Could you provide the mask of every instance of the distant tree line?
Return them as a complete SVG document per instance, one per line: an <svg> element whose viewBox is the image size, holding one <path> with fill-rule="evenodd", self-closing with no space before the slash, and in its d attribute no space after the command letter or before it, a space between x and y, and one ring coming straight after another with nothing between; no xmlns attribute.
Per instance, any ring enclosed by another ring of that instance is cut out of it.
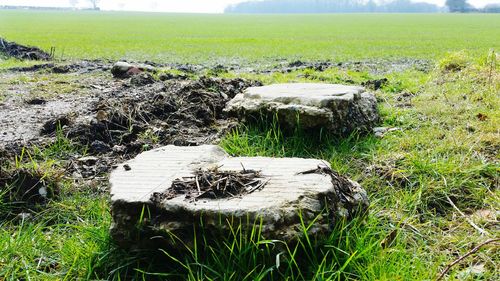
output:
<svg viewBox="0 0 500 281"><path fill-rule="evenodd" d="M225 13L368 13L372 12L379 13L420 13L451 12L499 12L500 5L496 4L491 4L482 9L476 9L465 0L446 0L446 8L432 4L423 2L414 2L410 0L313 0L252 0L228 6L225 10Z"/></svg>
<svg viewBox="0 0 500 281"><path fill-rule="evenodd" d="M500 13L500 4L489 4L484 7L485 8L480 9L476 8L468 3L467 0L446 0L445 5L449 8L449 12L458 13L482 12L487 13Z"/></svg>
<svg viewBox="0 0 500 281"><path fill-rule="evenodd" d="M456 13L458 12L461 13L472 12L476 10L476 8L468 3L467 0L446 0L445 4L448 8L450 13L451 12Z"/></svg>
<svg viewBox="0 0 500 281"><path fill-rule="evenodd" d="M500 4L488 4L482 9L481 10L482 12L489 13L500 13Z"/></svg>
<svg viewBox="0 0 500 281"><path fill-rule="evenodd" d="M440 12L441 8L435 5L427 3L416 3L409 0L396 0L388 2L382 2L378 3L373 0L366 1L362 0L262 0L260 1L248 1L229 6L225 10L226 13L354 13L377 12L384 12L388 13L395 12L422 13Z"/></svg>

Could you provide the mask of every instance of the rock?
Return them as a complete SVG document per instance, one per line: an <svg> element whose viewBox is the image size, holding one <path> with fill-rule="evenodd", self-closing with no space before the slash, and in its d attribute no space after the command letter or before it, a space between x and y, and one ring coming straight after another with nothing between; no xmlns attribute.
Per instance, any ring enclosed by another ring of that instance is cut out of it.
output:
<svg viewBox="0 0 500 281"><path fill-rule="evenodd" d="M154 66L147 64L140 64L136 66L138 67L137 68L145 72L156 73L157 71L157 70Z"/></svg>
<svg viewBox="0 0 500 281"><path fill-rule="evenodd" d="M120 62L116 62L111 69L111 72L115 78L126 78L128 70L129 71L134 66L126 62L118 61Z"/></svg>
<svg viewBox="0 0 500 281"><path fill-rule="evenodd" d="M121 61L115 63L111 69L111 72L115 78L126 78L145 72L155 73L157 71L156 68L150 65L145 64L133 65L129 63Z"/></svg>
<svg viewBox="0 0 500 281"><path fill-rule="evenodd" d="M297 83L291 84L278 84L260 87L250 87L242 94L238 94L226 106L225 111L246 121L261 120L263 115L270 119L277 115L280 124L287 128L294 128L299 127L306 130L324 128L337 135L345 135L357 130L368 132L379 120L376 101L374 95L365 91L362 87L331 84Z"/></svg>
<svg viewBox="0 0 500 281"><path fill-rule="evenodd" d="M340 218L349 218L366 213L368 202L366 193L359 184L336 174L326 174L319 172L318 167L329 170L324 161L313 159L249 157L229 157L219 146L204 145L193 147L167 146L139 154L136 158L116 167L110 176L111 208L113 220L111 231L112 236L118 244L124 247L184 247L167 238L172 234L182 238L183 244L190 244L193 240L193 227L202 227L207 235L227 231L236 224L241 224L244 230L249 230L262 219L262 236L267 239L278 239L284 241L294 241L303 234L301 227L301 216L306 225L317 219L309 230L310 235L328 234L333 228L335 222ZM260 171L259 179L265 184L259 190L230 198L208 199L193 199L180 194L170 198L159 197L156 195L168 193L174 180L191 176L200 169L215 169L226 172L248 170Z"/></svg>

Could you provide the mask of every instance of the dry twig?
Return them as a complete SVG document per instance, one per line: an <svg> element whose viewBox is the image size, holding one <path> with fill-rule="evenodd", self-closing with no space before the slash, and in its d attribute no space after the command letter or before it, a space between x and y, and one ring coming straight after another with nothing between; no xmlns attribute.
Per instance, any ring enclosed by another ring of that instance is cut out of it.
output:
<svg viewBox="0 0 500 281"><path fill-rule="evenodd" d="M485 230L476 225L473 221L464 214L454 203L446 194L446 197L451 206L467 221L470 225L483 235L489 235L489 233Z"/></svg>
<svg viewBox="0 0 500 281"><path fill-rule="evenodd" d="M445 195L447 200L450 204L466 221L474 228L483 235L489 235L489 233L475 224L472 220L463 213L454 203L448 195ZM447 183L446 178L443 177L443 180L446 187L447 185Z"/></svg>
<svg viewBox="0 0 500 281"><path fill-rule="evenodd" d="M230 198L245 194L249 194L261 189L269 182L260 177L260 171L247 169L242 165L243 171L219 171L218 168L203 170L199 170L192 176L174 180L171 187L166 192L153 194L151 199L155 202L165 199L171 199L183 194L186 199L194 200L207 198L211 199Z"/></svg>
<svg viewBox="0 0 500 281"><path fill-rule="evenodd" d="M495 242L500 241L500 238L495 238L497 239L491 239L484 242L480 244L465 254L446 266L444 270L441 273L436 279L436 281L438 281L442 279L445 275L451 268L452 267L457 264L464 259L471 255L475 253L479 250L484 246Z"/></svg>

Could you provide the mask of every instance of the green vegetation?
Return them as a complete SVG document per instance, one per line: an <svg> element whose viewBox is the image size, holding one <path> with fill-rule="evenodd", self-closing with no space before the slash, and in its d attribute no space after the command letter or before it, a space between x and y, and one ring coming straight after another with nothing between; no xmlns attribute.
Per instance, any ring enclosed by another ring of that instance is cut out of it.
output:
<svg viewBox="0 0 500 281"><path fill-rule="evenodd" d="M234 62L238 63L255 62L271 64L276 60L287 59L349 61L376 58L439 58L449 51L468 50L476 55L484 54L491 48L500 49L500 15L486 15L430 14L426 15L404 14L269 15L189 15L98 12L12 11L0 10L0 36L12 41L39 46L48 50L52 46L56 47L56 58L98 58L146 60L172 62L206 63L211 62Z"/></svg>
<svg viewBox="0 0 500 281"><path fill-rule="evenodd" d="M16 87L23 90L18 91L17 97L27 100L34 98L53 98L59 96L79 96L87 94L89 91L89 86L84 86L74 82L81 81L92 81L101 74L89 74L67 75L65 76L43 70L34 73L24 74L17 73L5 75L0 81L0 102L5 98L6 89L7 89ZM41 64L40 62L29 62L14 60L0 61L0 70L18 67L30 67L34 65Z"/></svg>
<svg viewBox="0 0 500 281"><path fill-rule="evenodd" d="M383 116L383 126L400 128L380 138L355 134L344 140L335 139L325 134L312 137L299 132L286 135L274 124L243 126L229 134L220 144L232 155L249 155L318 157L329 161L334 169L360 182L369 192L372 204L367 219L338 224L338 229L320 241L301 240L297 245L284 245L279 241L263 240L258 231L259 223L249 234L236 229L230 234L211 244L204 243L203 230L197 230L198 243L181 254L163 252L152 262L146 257L152 253L124 252L110 242L108 230L111 221L107 197L98 186L87 183L73 184L66 179L61 182L59 196L31 217L17 217L0 222L0 278L41 280L108 279L114 280L137 279L222 280L428 280L435 278L444 266L488 238L498 237L497 221L500 205L498 185L499 176L500 70L494 53L483 57L475 57L463 52L448 55L438 62L436 68L429 73L412 70L387 75L389 82L376 93ZM52 177L65 166L65 156L77 152L85 155L85 148L76 148L59 134L54 144L26 151L16 164ZM498 274L499 246L489 245L450 270L450 280L494 280ZM356 83L368 79L382 78L369 73L333 69L323 72L304 70L283 74L249 74L243 75L268 83L290 81L318 81ZM481 273L467 275L467 269L473 266L485 267ZM487 233L481 234L466 221L471 220ZM453 202L467 217L459 216L448 200ZM225 72L224 76L240 76ZM9 208L2 202L0 208Z"/></svg>
<svg viewBox="0 0 500 281"><path fill-rule="evenodd" d="M86 148L76 146L60 132L53 143L23 149L18 157L0 165L0 187L5 173L20 170L47 182L58 194L46 204L29 206L32 215L11 215L18 206L10 203L23 200L18 191L23 185L18 181L9 182L0 193L0 280L128 280L132 279L217 280L433 280L445 266L487 239L499 237L498 214L500 207L500 57L492 49L500 50L500 15L379 15L189 15L125 13L11 11L0 10L0 36L12 41L48 48L55 45L57 58L129 59L168 62L209 63L248 62L270 66L282 60L379 60L399 58L428 59L436 63L430 73L416 69L380 74L333 67L322 72L309 69L265 74L207 71L209 75L255 79L265 84L281 82L313 82L355 84L386 77L389 81L375 91L382 115L382 126L395 129L382 137L354 134L342 140L331 137L325 131L314 137L299 131L285 135L277 125L267 123L242 126L229 133L220 143L232 155L316 157L329 161L334 169L361 183L370 195L371 209L367 218L339 223L336 230L319 241L310 241L307 236L296 245L285 245L279 241L264 240L259 234L259 223L248 234L238 229L211 244L204 243L203 230L196 230L198 243L181 253L152 252L127 252L114 245L109 236L111 220L106 181L83 181L62 177L72 157L86 155ZM34 80L42 82L40 87L29 89L35 96L50 97L86 92L72 85L76 79L94 79L83 74L68 76L41 72L29 76L5 74L0 84L0 103L5 89ZM496 280L500 276L498 244L490 244L450 269L448 280ZM39 63L0 59L0 70ZM159 137L152 131L146 131L139 137L157 143ZM159 75L190 75L176 70L163 70ZM479 273L471 273L468 269L475 267ZM471 222L480 227L482 233L472 226Z"/></svg>
<svg viewBox="0 0 500 281"><path fill-rule="evenodd" d="M41 64L39 61L23 61L15 59L3 59L0 55L0 70L4 70L16 67L32 67L30 66Z"/></svg>

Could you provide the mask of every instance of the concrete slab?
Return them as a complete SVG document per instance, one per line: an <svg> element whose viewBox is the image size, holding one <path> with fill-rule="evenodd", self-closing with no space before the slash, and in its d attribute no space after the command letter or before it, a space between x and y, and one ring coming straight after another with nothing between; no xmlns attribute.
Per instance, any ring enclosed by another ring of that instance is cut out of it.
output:
<svg viewBox="0 0 500 281"><path fill-rule="evenodd" d="M271 117L277 116L281 125L291 128L299 126L303 129L316 129L325 128L334 134L345 135L355 130L368 131L377 123L379 118L375 98L373 94L367 92L363 87L333 84L307 83L291 83L287 84L277 84L259 87L248 88L245 92L236 96L228 104L225 111L245 121L260 120L262 116Z"/></svg>
<svg viewBox="0 0 500 281"><path fill-rule="evenodd" d="M159 237L166 233L182 235L184 242L189 241L187 233L192 232L194 225L201 224L208 230L218 231L227 228L226 220L254 222L262 219L262 234L269 239L291 240L300 235L300 214L307 223L327 210L327 215L317 221L317 226L310 230L316 233L325 233L332 229L331 223L339 217L351 217L356 214L366 211L368 204L366 193L357 183L341 177L335 178L325 174L318 173L300 174L305 171L314 170L319 167L330 167L324 161L315 159L253 157L229 157L219 146L205 145L196 147L184 147L168 146L140 154L137 158L120 165L111 175L110 181L111 185L113 224L112 229L113 237L123 245L132 244L140 236L147 239L147 235L138 235L137 224L143 218L141 223L152 237ZM196 170L218 167L218 171L242 171L242 165L246 169L258 170L263 180L267 182L263 188L250 194L224 199L213 199L187 200L183 195L170 199L165 199L160 202L153 202L150 197L156 192L163 192L170 188L174 179L191 176ZM145 206L148 216L144 217Z"/></svg>

